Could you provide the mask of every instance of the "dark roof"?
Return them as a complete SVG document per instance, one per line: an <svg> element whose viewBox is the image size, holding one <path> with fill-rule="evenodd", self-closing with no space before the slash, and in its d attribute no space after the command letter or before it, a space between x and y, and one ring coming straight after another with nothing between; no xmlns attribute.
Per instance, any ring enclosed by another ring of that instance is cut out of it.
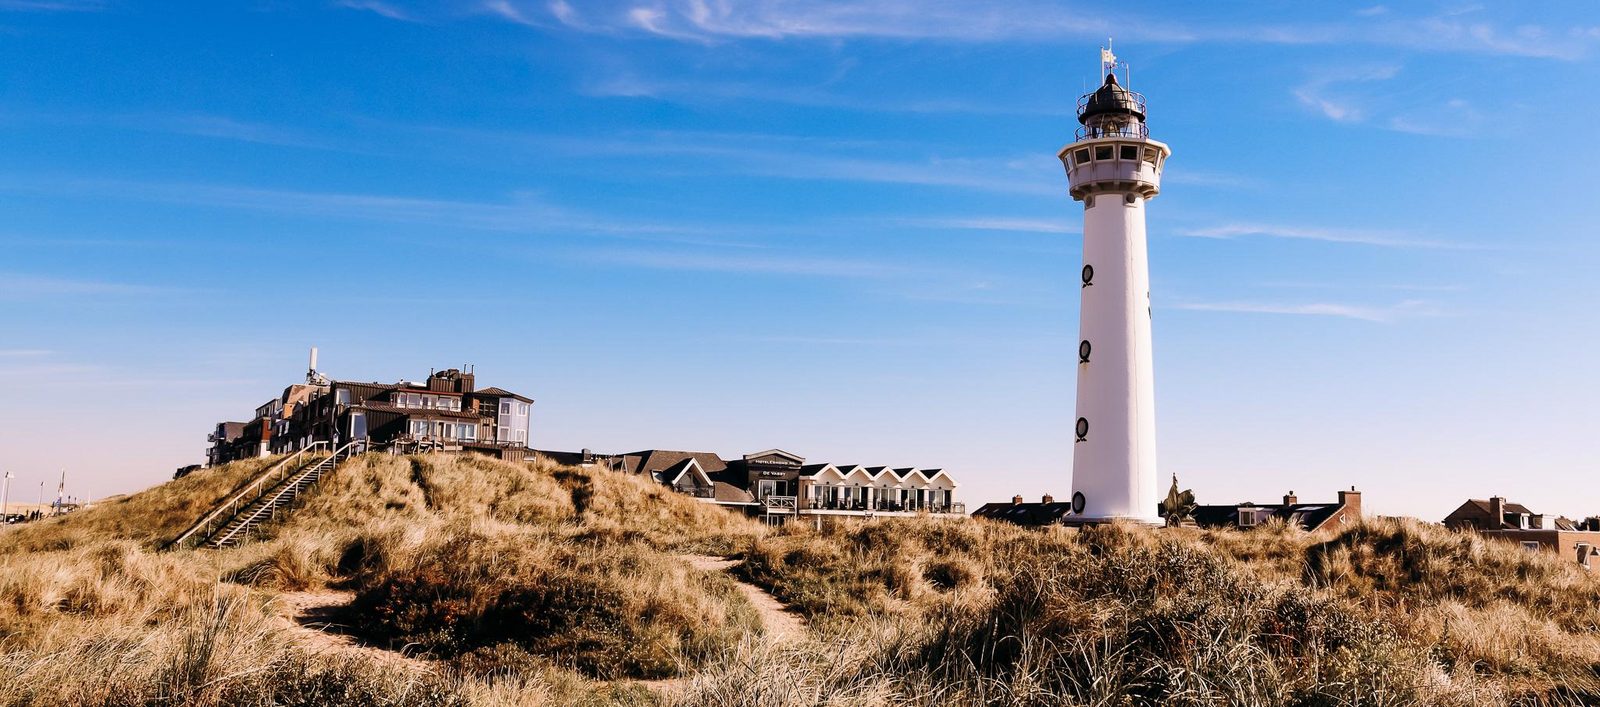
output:
<svg viewBox="0 0 1600 707"><path fill-rule="evenodd" d="M1103 114L1123 114L1135 117L1141 122L1145 120L1144 105L1141 97L1118 84L1114 74L1108 73L1102 86L1085 99L1079 118L1080 123L1087 124L1090 117Z"/></svg>
<svg viewBox="0 0 1600 707"><path fill-rule="evenodd" d="M1005 521L1024 526L1041 526L1059 523L1064 517L1072 513L1071 502L1030 503L996 502L986 504L971 514L975 517Z"/></svg>
<svg viewBox="0 0 1600 707"><path fill-rule="evenodd" d="M1242 508L1250 508L1270 511L1271 517L1280 519L1288 524L1298 526L1306 530L1314 530L1318 528L1337 512L1342 507L1337 503L1308 503L1304 504L1257 504L1211 505L1197 506L1190 516L1199 527L1238 527L1238 511Z"/></svg>
<svg viewBox="0 0 1600 707"><path fill-rule="evenodd" d="M722 481L713 481L713 499L719 503L746 503L753 504L755 500L752 494L741 488Z"/></svg>
<svg viewBox="0 0 1600 707"><path fill-rule="evenodd" d="M825 463L815 464L803 465L800 470L800 474L803 476L812 476L826 469L832 465Z"/></svg>
<svg viewBox="0 0 1600 707"><path fill-rule="evenodd" d="M472 395L491 397L507 397L528 403L533 403L533 400L524 396L496 387L489 387L477 389Z"/></svg>
<svg viewBox="0 0 1600 707"><path fill-rule="evenodd" d="M1504 505L1504 511L1508 513L1514 513L1534 515L1538 515L1523 505L1518 503L1506 502ZM1491 513L1491 507L1489 501L1476 499L1469 499L1468 503L1479 509L1486 516Z"/></svg>
<svg viewBox="0 0 1600 707"><path fill-rule="evenodd" d="M727 463L714 453L665 450L645 450L625 455L627 472L648 475L663 471L689 458L694 458L708 475L720 472L727 468Z"/></svg>

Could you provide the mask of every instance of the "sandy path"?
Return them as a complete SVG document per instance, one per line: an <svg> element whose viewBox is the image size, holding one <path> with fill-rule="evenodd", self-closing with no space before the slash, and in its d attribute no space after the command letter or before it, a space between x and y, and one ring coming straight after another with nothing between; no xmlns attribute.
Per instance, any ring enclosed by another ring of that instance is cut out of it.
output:
<svg viewBox="0 0 1600 707"><path fill-rule="evenodd" d="M786 606L762 588L735 578L738 587L758 613L767 638L772 642L777 643L798 639L804 636L806 628L803 618L788 610ZM725 571L737 565L741 561L712 556L698 555L679 555L693 568L705 571Z"/></svg>
<svg viewBox="0 0 1600 707"><path fill-rule="evenodd" d="M428 671L432 669L428 661L407 657L403 653L361 644L347 632L347 627L337 622L339 612L353 601L354 593L326 590L318 592L291 592L278 595L276 601L281 615L303 647L313 654L343 654L363 657L411 670Z"/></svg>

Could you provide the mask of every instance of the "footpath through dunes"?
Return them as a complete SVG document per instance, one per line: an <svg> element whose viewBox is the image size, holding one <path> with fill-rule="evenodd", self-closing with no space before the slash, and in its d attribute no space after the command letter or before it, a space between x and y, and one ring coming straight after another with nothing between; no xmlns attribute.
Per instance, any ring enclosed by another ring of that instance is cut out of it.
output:
<svg viewBox="0 0 1600 707"><path fill-rule="evenodd" d="M10 684L49 682L74 704L320 704L282 698L313 680L344 704L631 704L654 699L628 680L675 677L763 632L763 615L728 573L698 571L677 557L682 554L728 555L748 546L765 531L756 523L638 478L608 472L445 455L403 457L373 454L350 458L303 496L296 510L261 528L260 539L233 548L156 551L273 460L259 460L207 470L97 508L10 531L0 559L0 676ZM0 705L31 703L19 697L0 696Z"/></svg>

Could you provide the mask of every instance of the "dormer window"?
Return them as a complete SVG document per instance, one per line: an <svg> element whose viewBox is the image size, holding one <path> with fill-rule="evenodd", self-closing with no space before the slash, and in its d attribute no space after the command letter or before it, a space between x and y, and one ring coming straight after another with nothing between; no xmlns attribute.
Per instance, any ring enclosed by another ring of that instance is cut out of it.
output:
<svg viewBox="0 0 1600 707"><path fill-rule="evenodd" d="M1242 528L1254 527L1256 523L1255 509L1245 508L1238 509L1237 525Z"/></svg>

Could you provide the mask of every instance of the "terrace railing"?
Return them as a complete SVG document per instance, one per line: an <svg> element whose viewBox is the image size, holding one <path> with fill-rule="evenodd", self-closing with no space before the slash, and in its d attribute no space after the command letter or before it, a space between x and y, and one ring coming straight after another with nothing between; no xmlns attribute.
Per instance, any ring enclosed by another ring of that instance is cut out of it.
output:
<svg viewBox="0 0 1600 707"><path fill-rule="evenodd" d="M222 527L240 510L261 498L265 493L274 488L292 473L304 467L303 461L311 454L327 450L329 443L319 440L270 466L184 531L175 539L166 545L164 549L180 547L184 542L199 534L203 537L208 537Z"/></svg>

